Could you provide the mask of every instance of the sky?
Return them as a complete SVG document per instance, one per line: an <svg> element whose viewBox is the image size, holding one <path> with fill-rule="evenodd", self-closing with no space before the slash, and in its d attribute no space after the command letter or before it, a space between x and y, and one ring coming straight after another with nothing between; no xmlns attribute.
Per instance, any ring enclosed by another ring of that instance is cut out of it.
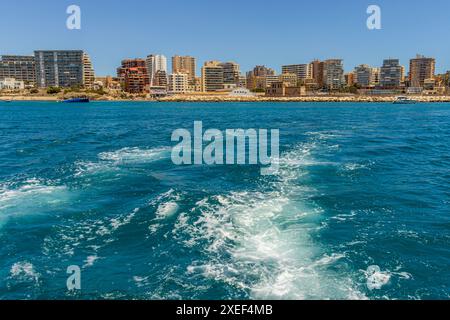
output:
<svg viewBox="0 0 450 320"><path fill-rule="evenodd" d="M399 58L405 67L416 54L435 57L437 61L437 72L450 71L450 18L450 0L421 1L417 0L316 0L312 1L298 0L230 0L226 1L210 0L69 0L24 0L18 1L0 0L0 54L30 54L39 49L84 49L91 57L97 75L114 75L122 59L144 57L150 54L164 54L169 58L176 54L193 56L197 58L198 69L206 60L234 61L240 64L243 72L250 70L256 65L265 65L280 71L282 65L307 63L314 59L343 58L346 71L351 71L356 66L364 63L374 66L381 66L383 59L391 57ZM381 8L382 30L369 30L366 25L368 6L374 4ZM81 30L70 30L66 29L67 7L74 4L81 8Z"/></svg>

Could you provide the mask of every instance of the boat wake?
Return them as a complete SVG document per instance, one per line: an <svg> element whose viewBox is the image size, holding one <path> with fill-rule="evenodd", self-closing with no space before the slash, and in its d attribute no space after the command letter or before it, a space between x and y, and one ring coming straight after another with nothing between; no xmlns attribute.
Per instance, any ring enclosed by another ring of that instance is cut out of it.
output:
<svg viewBox="0 0 450 320"><path fill-rule="evenodd" d="M306 164L314 163L313 153L322 146L315 139L313 142L300 145L284 155L280 160L280 173L275 182L265 182L271 186L271 191L239 192L223 195L208 197L198 202L189 214L184 212L179 216L173 232L176 238L187 248L202 247L208 259L192 262L187 271L192 278L200 275L208 279L221 282L248 293L249 298L264 299L365 299L365 295L358 291L354 282L349 276L333 271L333 266L346 256L339 253L329 253L316 242L313 236L325 226L322 215L322 209L309 199L314 195L314 190L305 186L308 173Z"/></svg>

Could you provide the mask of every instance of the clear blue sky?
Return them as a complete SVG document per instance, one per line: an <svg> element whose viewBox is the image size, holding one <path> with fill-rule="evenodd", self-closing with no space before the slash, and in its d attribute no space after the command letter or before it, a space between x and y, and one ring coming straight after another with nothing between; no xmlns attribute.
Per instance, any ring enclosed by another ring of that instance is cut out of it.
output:
<svg viewBox="0 0 450 320"><path fill-rule="evenodd" d="M421 1L417 0L317 0L313 1L297 0L268 1L262 0L230 0L226 1L206 0L127 0L123 1L115 0L32 0L10 1L3 0L1 4L0 35L0 54L30 54L36 49L83 49L90 54L98 75L115 74L115 70L123 58L144 57L151 53L163 53L169 58L175 54L196 56L199 65L206 60L236 61L241 64L241 70L247 71L257 64L264 64L277 70L284 64L305 63L315 58L343 58L346 70L352 70L356 65L364 63L380 67L383 58L392 57L400 58L402 64L407 65L410 58L419 53L436 58L438 72L450 70L450 0ZM82 10L82 31L70 31L66 29L66 7L71 4L79 5ZM366 10L369 4L378 4L382 10L382 30L369 31L366 26L367 15Z"/></svg>

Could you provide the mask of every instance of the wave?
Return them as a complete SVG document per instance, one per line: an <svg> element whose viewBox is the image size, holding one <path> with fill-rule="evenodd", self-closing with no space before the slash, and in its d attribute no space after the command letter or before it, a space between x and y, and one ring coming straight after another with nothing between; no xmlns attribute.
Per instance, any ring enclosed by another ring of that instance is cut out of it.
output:
<svg viewBox="0 0 450 320"><path fill-rule="evenodd" d="M142 164L149 163L162 160L170 157L170 149L165 147L147 149L143 149L134 147L132 148L124 148L114 151L98 153L97 161L80 161L75 164L75 177L81 177L99 174L106 174L120 170L122 166Z"/></svg>
<svg viewBox="0 0 450 320"><path fill-rule="evenodd" d="M302 178L309 173L303 164L314 162L313 153L322 146L316 141L300 145L281 157L279 174L276 182L269 183L272 191L262 192L234 192L230 194L208 197L198 202L191 213L183 213L179 215L173 232L176 239L187 247L201 246L208 257L206 261L195 261L188 267L187 272L192 275L199 274L209 279L222 282L249 293L249 298L260 299L324 299L328 298L347 299L365 299L365 295L358 291L354 282L350 276L332 271L330 267L346 256L340 253L326 254L323 248L314 239L313 235L322 228L322 209L308 199L315 193L313 189L302 184Z"/></svg>
<svg viewBox="0 0 450 320"><path fill-rule="evenodd" d="M170 148L139 149L141 148L125 148L110 152L104 152L99 154L98 157L100 160L113 162L117 164L129 164L136 163L151 162L161 160L170 156Z"/></svg>
<svg viewBox="0 0 450 320"><path fill-rule="evenodd" d="M40 274L36 271L33 265L34 264L32 264L28 262L24 261L22 262L18 262L13 264L10 270L10 277L15 280L21 282L31 282L38 283L40 278Z"/></svg>
<svg viewBox="0 0 450 320"><path fill-rule="evenodd" d="M59 208L67 202L69 195L67 188L50 181L44 181L34 178L19 182L11 182L3 183L0 187L0 228L10 217L22 215L24 216L31 215L36 215L36 213L41 206L45 206L47 208Z"/></svg>
<svg viewBox="0 0 450 320"><path fill-rule="evenodd" d="M44 255L52 255L60 257L65 256L69 257L74 256L77 249L86 249L93 253L97 252L106 245L116 240L114 237L115 232L131 223L140 210L140 208L136 208L129 213L116 215L115 217L91 219L84 219L80 221L76 218L70 219L63 225L56 226L54 234L45 238L42 251ZM96 254L92 254L86 258L84 267L92 266L99 258Z"/></svg>

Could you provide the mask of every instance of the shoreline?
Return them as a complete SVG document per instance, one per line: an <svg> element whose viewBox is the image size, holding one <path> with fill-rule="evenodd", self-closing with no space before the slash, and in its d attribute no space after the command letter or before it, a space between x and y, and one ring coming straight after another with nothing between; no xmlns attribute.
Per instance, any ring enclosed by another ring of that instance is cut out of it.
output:
<svg viewBox="0 0 450 320"><path fill-rule="evenodd" d="M188 95L184 96L174 96L157 99L147 99L143 98L127 99L123 99L111 97L100 98L92 98L92 101L105 102L179 102L197 103L212 102L220 103L233 102L271 102L278 103L282 102L311 103L392 103L396 100L397 96L385 96L381 97L377 96L313 96L291 97L267 97L263 96L249 97L214 96ZM0 101L13 101L36 102L57 102L63 99L61 96L35 96L13 95L9 96L5 95L0 97ZM450 95L446 96L407 96L419 103L441 103L450 102Z"/></svg>

